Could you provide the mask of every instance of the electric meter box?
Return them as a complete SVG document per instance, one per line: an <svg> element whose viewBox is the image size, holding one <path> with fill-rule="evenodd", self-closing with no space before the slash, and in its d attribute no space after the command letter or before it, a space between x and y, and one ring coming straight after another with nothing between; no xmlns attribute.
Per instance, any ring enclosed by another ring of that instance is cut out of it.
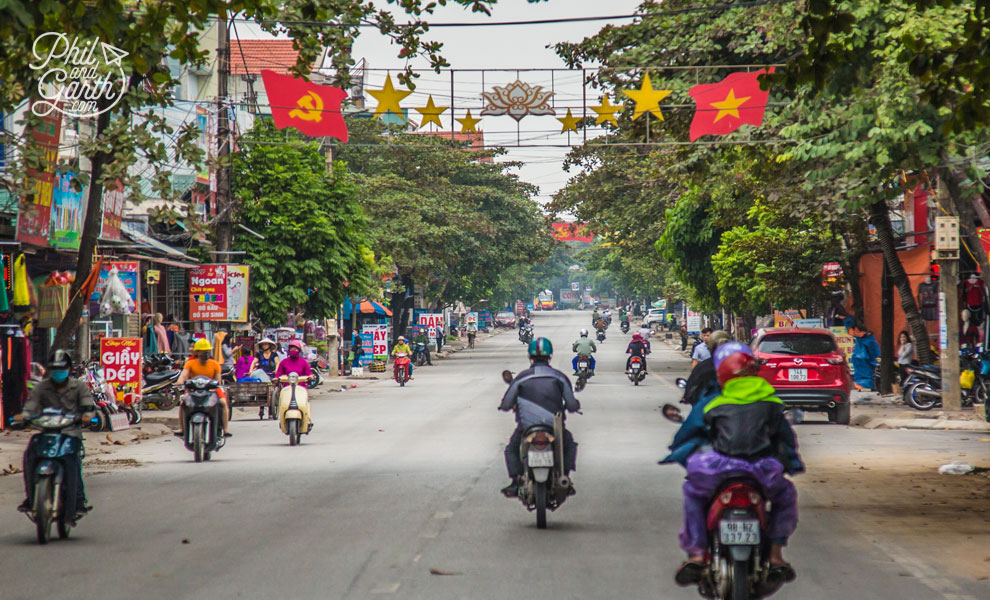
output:
<svg viewBox="0 0 990 600"><path fill-rule="evenodd" d="M941 216L935 218L935 244L936 258L944 260L959 259L959 222L957 217L947 216Z"/></svg>

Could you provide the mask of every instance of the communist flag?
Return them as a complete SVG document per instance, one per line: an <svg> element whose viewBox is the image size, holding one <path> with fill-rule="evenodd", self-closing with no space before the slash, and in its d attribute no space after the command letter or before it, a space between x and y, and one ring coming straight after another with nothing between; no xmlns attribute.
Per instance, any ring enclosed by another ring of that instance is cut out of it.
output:
<svg viewBox="0 0 990 600"><path fill-rule="evenodd" d="M330 136L347 143L348 131L341 110L341 104L348 94L339 88L311 83L289 75L282 75L270 70L262 70L261 73L276 129L294 127L302 133L312 137Z"/></svg>
<svg viewBox="0 0 990 600"><path fill-rule="evenodd" d="M747 124L758 126L762 124L770 91L761 91L758 77L766 71L759 71L732 73L719 83L696 85L689 90L689 95L696 101L696 111L690 127L690 141L705 135L725 135L735 131L742 125ZM774 72L772 66L768 72Z"/></svg>

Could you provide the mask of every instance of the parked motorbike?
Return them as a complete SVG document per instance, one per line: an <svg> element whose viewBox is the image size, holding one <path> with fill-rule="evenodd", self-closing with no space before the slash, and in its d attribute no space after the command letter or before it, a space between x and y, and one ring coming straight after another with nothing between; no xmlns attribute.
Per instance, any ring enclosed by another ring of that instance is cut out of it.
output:
<svg viewBox="0 0 990 600"><path fill-rule="evenodd" d="M195 462L210 461L213 452L219 451L225 443L223 433L221 412L223 408L216 391L219 386L213 379L203 376L198 376L185 381L186 392L182 400L184 409L182 413L185 429L185 447L193 452Z"/></svg>
<svg viewBox="0 0 990 600"><path fill-rule="evenodd" d="M416 341L413 350L413 359L415 366L420 367L426 365L427 361L427 352L426 343L421 341Z"/></svg>
<svg viewBox="0 0 990 600"><path fill-rule="evenodd" d="M903 401L916 410L927 411L942 404L941 391L942 387L941 370L937 364L906 367L908 375L903 385ZM990 393L990 350L982 352L966 348L960 352L960 371L964 378L968 376L973 380L970 387L961 389L961 400L964 407L972 405L974 402L986 404Z"/></svg>
<svg viewBox="0 0 990 600"><path fill-rule="evenodd" d="M395 354L393 374L395 381L399 383L401 387L404 387L409 378L409 371L410 359L408 354L404 352Z"/></svg>
<svg viewBox="0 0 990 600"><path fill-rule="evenodd" d="M628 321L622 321L620 325L620 329L623 334L624 334L628 333L630 326Z"/></svg>
<svg viewBox="0 0 990 600"><path fill-rule="evenodd" d="M641 381L645 380L646 372L644 369L643 361L640 356L633 356L630 361L630 366L628 376L629 380L634 383L634 386L638 386Z"/></svg>
<svg viewBox="0 0 990 600"><path fill-rule="evenodd" d="M303 434L309 434L312 428L308 398L308 391L306 382L301 382L299 377L295 372L279 378L279 382L289 384L282 388L279 397L279 422L281 431L288 436L290 446L299 445Z"/></svg>
<svg viewBox="0 0 990 600"><path fill-rule="evenodd" d="M547 526L547 510L554 511L564 503L569 495L572 483L564 473L563 445L564 437L563 413L557 412L554 417L553 426L543 425L535 425L527 428L522 437L520 448L520 456L525 466L523 483L519 487L519 499L528 510L536 512L537 527L544 530ZM503 381L511 383L514 375L508 371L502 371Z"/></svg>
<svg viewBox="0 0 990 600"><path fill-rule="evenodd" d="M575 385L575 389L579 391L583 390L589 380L593 375L593 374L590 368L590 361L589 357L583 356L579 356L577 363L578 380Z"/></svg>
<svg viewBox="0 0 990 600"><path fill-rule="evenodd" d="M597 331L596 340L600 343L604 342L606 338L605 331L606 330L602 329Z"/></svg>
<svg viewBox="0 0 990 600"><path fill-rule="evenodd" d="M704 570L698 591L703 597L724 600L746 600L765 597L777 592L783 581L768 581L770 541L768 535L767 501L758 482L746 477L728 478L718 489L708 505L707 515L708 545L707 554L709 561ZM666 403L661 410L664 417L678 424L684 419L679 408ZM683 388L682 380L678 380L678 386Z"/></svg>
<svg viewBox="0 0 990 600"><path fill-rule="evenodd" d="M66 515L64 508L66 504L66 490L63 484L65 473L65 463L60 459L78 451L82 440L61 433L64 429L80 423L81 417L53 408L45 408L40 415L30 420L30 424L42 431L34 436L38 440L34 447L37 454L37 460L34 467L35 472L33 500L33 506L27 515L36 525L37 537L39 544L47 544L51 537L51 524L55 522L59 539L68 538L74 515Z"/></svg>

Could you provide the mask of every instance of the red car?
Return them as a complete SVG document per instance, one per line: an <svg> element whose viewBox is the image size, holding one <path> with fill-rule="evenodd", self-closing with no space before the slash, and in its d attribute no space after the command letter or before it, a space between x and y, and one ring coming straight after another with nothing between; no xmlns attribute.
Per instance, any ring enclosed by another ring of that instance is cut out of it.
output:
<svg viewBox="0 0 990 600"><path fill-rule="evenodd" d="M754 354L760 365L759 375L768 381L776 390L778 396L788 408L827 412L829 421L841 424L848 424L850 420L850 396L852 381L849 367L831 332L821 328L772 328L761 333L752 343Z"/></svg>

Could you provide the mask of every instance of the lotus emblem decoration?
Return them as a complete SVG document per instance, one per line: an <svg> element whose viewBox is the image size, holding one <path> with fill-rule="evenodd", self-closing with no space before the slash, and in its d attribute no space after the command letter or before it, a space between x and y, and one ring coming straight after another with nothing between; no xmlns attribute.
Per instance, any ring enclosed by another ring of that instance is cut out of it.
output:
<svg viewBox="0 0 990 600"><path fill-rule="evenodd" d="M519 80L502 87L494 85L492 91L482 93L486 103L481 114L495 116L507 115L514 119L518 122L527 115L556 115L555 111L548 102L554 91L543 91L542 86L533 86Z"/></svg>

